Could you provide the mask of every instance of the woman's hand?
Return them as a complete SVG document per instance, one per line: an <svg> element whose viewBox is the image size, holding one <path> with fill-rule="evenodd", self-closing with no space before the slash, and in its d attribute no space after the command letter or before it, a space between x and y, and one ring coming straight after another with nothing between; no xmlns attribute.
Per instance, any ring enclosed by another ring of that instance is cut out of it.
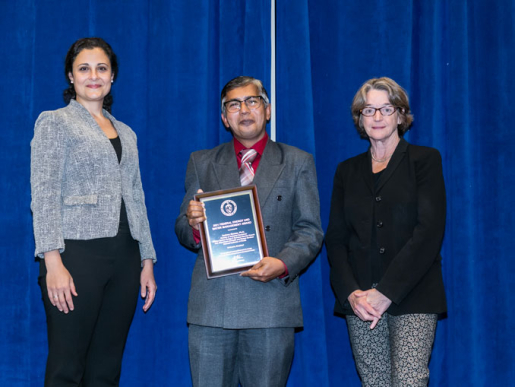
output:
<svg viewBox="0 0 515 387"><path fill-rule="evenodd" d="M143 266L140 277L141 291L141 297L145 299L145 302L143 307L143 311L147 312L153 303L155 298L157 287L154 276L153 267L153 263L152 259L145 259L143 262Z"/></svg>
<svg viewBox="0 0 515 387"><path fill-rule="evenodd" d="M366 299L369 304L378 312L382 315L389 307L391 305L392 301L376 289L370 289L367 293Z"/></svg>
<svg viewBox="0 0 515 387"><path fill-rule="evenodd" d="M372 321L375 327L378 321L381 317L381 313L378 313L367 300L367 297L370 291L371 290L366 291L356 290L349 295L348 299L353 310L356 315L363 321Z"/></svg>
<svg viewBox="0 0 515 387"><path fill-rule="evenodd" d="M66 314L74 309L72 294L78 297L72 277L62 262L60 254L58 250L54 250L44 254L44 259L47 271L46 280L48 296L52 305L58 308L58 310Z"/></svg>
<svg viewBox="0 0 515 387"><path fill-rule="evenodd" d="M375 311L381 315L388 309L392 302L392 301L376 289L370 289L367 293L366 299L367 303L373 307ZM374 320L371 325L369 329L373 329L377 324L379 322Z"/></svg>

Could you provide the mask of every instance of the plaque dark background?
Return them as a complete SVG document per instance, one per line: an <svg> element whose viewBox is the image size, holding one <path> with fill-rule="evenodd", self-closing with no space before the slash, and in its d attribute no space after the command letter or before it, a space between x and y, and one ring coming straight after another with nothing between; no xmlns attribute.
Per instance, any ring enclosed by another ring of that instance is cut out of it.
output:
<svg viewBox="0 0 515 387"><path fill-rule="evenodd" d="M211 250L211 260L218 260L217 256L225 251L238 250L247 247L253 247L254 251L241 254L244 260L241 264L253 262L257 262L260 258L258 242L259 230L256 229L256 225L254 219L253 210L251 205L252 195L252 191L247 194L204 201L207 219L207 230L210 234ZM230 249L226 246L221 244L214 246L213 241L219 239L225 234L240 231L245 232L253 237L237 245L244 244L244 246L238 248ZM231 216L227 216L222 213L221 208L222 203L229 199L235 202L237 207L236 213ZM230 227L213 230L214 225L226 222L231 222L237 220L243 220L248 218L251 220L251 224ZM232 260L232 256L228 256L225 260Z"/></svg>

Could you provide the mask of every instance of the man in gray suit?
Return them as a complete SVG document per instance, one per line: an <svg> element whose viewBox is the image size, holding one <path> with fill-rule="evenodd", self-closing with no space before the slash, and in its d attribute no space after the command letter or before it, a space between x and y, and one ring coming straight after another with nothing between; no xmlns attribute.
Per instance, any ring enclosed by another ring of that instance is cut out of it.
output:
<svg viewBox="0 0 515 387"><path fill-rule="evenodd" d="M233 140L209 150L198 151L191 154L185 178L186 192L175 228L180 243L198 253L192 277L188 309L190 367L194 386L266 386L285 386L294 354L294 329L303 325L298 278L299 274L317 255L323 239L320 218L318 189L314 161L311 155L294 147L271 141L265 130L271 114L271 109L266 91L259 80L243 76L231 80L221 92L222 122L233 135ZM205 216L202 204L193 200L194 193L233 188L248 183L252 181L257 186L269 255L243 274L207 279L198 228ZM249 149L253 149L250 163L243 155Z"/></svg>

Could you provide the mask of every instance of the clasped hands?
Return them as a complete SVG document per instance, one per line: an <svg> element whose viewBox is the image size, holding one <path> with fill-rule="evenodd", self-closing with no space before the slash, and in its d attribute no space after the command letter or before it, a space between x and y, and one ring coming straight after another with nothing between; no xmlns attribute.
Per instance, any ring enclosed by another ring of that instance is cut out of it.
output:
<svg viewBox="0 0 515 387"><path fill-rule="evenodd" d="M273 257L265 257L247 271L240 274L243 277L248 277L254 280L266 283L282 275L285 271L285 267L282 261ZM189 224L194 230L199 230L199 224L206 220L204 204L195 200L191 200L188 205L186 215ZM203 192L200 188L196 193L201 193Z"/></svg>
<svg viewBox="0 0 515 387"><path fill-rule="evenodd" d="M386 311L391 304L392 301L376 289L370 289L365 291L357 290L351 293L348 298L351 306L355 314L363 321L372 321L369 329L374 329L385 311Z"/></svg>

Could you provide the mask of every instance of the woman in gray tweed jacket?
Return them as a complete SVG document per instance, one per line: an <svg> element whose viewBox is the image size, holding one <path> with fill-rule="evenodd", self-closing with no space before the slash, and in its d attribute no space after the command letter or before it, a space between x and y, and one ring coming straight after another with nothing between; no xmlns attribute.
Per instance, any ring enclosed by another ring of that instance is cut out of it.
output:
<svg viewBox="0 0 515 387"><path fill-rule="evenodd" d="M65 74L69 87L64 93L66 108L41 113L36 123L34 137L31 143L31 193L36 255L41 258L39 279L47 318L49 351L44 385L118 386L123 352L130 325L136 308L138 291L141 284L141 296L146 299L142 310L147 311L153 303L157 287L154 279L153 266L156 259L150 233L141 181L135 133L126 125L118 121L109 113L112 102L110 91L118 71L116 56L109 45L100 38L84 38L74 43L68 52L65 62Z"/></svg>

